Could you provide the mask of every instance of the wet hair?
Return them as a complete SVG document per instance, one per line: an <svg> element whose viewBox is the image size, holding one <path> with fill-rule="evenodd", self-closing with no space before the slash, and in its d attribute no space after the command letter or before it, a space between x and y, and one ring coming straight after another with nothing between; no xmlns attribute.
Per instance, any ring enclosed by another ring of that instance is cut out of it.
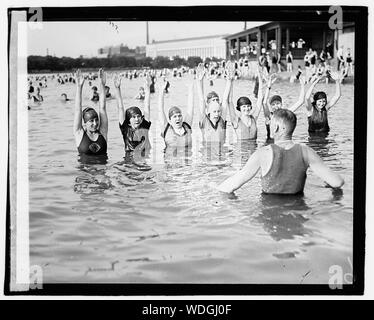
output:
<svg viewBox="0 0 374 320"><path fill-rule="evenodd" d="M87 107L82 111L82 115L84 122L85 123L90 120L96 118L98 119L98 115L94 108L90 108L92 107Z"/></svg>
<svg viewBox="0 0 374 320"><path fill-rule="evenodd" d="M143 117L143 115L141 111L138 107L134 106L126 109L125 114L125 123L127 126L130 122L130 120L134 115L138 115L142 117Z"/></svg>
<svg viewBox="0 0 374 320"><path fill-rule="evenodd" d="M270 99L269 104L270 102L270 106L273 102L278 101L281 103L282 103L282 99L281 96L277 95L273 95Z"/></svg>
<svg viewBox="0 0 374 320"><path fill-rule="evenodd" d="M105 86L105 90L106 89L110 90L110 87L109 86Z"/></svg>
<svg viewBox="0 0 374 320"><path fill-rule="evenodd" d="M214 91L212 91L208 93L207 98L207 102L208 104L210 100L215 97L219 98L219 95Z"/></svg>
<svg viewBox="0 0 374 320"><path fill-rule="evenodd" d="M93 86L92 89L93 90L97 91L98 90L96 86Z"/></svg>
<svg viewBox="0 0 374 320"><path fill-rule="evenodd" d="M239 112L240 111L240 107L244 105L252 105L252 104L249 98L248 98L244 96L242 97L241 97L237 100L237 104L236 108Z"/></svg>
<svg viewBox="0 0 374 320"><path fill-rule="evenodd" d="M286 127L287 129L287 133L291 135L292 135L295 129L297 123L297 119L295 114L291 111L287 109L279 109L275 111L274 111L272 119L281 121Z"/></svg>
<svg viewBox="0 0 374 320"><path fill-rule="evenodd" d="M178 113L182 114L182 113L181 109L175 106L174 106L170 108L168 114L168 118L171 119L171 118L174 114Z"/></svg>
<svg viewBox="0 0 374 320"><path fill-rule="evenodd" d="M314 94L313 99L312 106L316 106L316 101L321 99L325 99L327 102L327 97L326 93L322 91L319 91Z"/></svg>

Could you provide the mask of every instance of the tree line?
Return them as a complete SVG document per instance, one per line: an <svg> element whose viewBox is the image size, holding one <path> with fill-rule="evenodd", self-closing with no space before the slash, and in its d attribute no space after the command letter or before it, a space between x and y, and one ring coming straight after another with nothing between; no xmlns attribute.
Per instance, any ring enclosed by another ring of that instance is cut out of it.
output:
<svg viewBox="0 0 374 320"><path fill-rule="evenodd" d="M220 59L212 58L213 59L208 58L204 61L199 57L189 57L186 59L177 56L171 59L160 56L154 58L147 57L139 58L119 56L114 56L106 58L74 58L68 57L40 56L30 55L27 60L28 64L28 72L48 71L53 72L57 71L60 72L67 72L76 69L94 69L101 68L110 69L131 68L135 69L146 68L156 69L171 68L177 68L182 66L186 66L191 68L196 67L199 63L204 62L217 61Z"/></svg>

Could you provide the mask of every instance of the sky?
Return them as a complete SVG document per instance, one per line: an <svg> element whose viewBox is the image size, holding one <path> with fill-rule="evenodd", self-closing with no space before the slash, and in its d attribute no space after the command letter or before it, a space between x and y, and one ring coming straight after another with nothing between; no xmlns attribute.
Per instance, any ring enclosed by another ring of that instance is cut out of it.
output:
<svg viewBox="0 0 374 320"><path fill-rule="evenodd" d="M46 55L48 50L49 54L59 57L66 56L75 58L81 55L86 56L96 56L99 48L110 45L118 45L122 43L132 48L146 45L146 22L142 21L132 22L115 22L115 26L111 25L108 21L102 22L45 22L41 24L42 29L33 29L30 27L28 33L28 55ZM169 21L161 22L151 21L149 24L149 38L150 42L153 40L158 41L210 35L230 34L242 31L244 27L244 22L175 22ZM261 24L260 22L247 22L247 28Z"/></svg>

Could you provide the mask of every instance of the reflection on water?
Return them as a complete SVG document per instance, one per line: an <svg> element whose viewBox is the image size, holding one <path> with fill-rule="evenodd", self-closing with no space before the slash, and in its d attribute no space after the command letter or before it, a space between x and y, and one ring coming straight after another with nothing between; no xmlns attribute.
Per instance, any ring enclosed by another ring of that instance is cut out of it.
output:
<svg viewBox="0 0 374 320"><path fill-rule="evenodd" d="M211 183L220 183L244 166L251 154L266 143L266 133L263 113L258 120L258 141L227 141L223 146L194 144L192 149L168 149L163 152L164 142L156 128L160 128L154 107L157 103L157 96L151 95L151 153L145 154L138 152L124 154L123 140L118 125L118 117L115 99L107 101L109 125L107 158L78 157L73 135L67 137L66 132L71 132L73 103L62 103L59 99L62 92L73 98L76 86L69 84L61 86L51 82L43 91L44 105L29 109L30 252L30 263L42 266L45 283L54 282L133 282L234 283L300 283L300 275L306 275L312 263L319 271L309 273L306 281L313 283L328 283L328 266L336 264L343 265L352 254L353 114L353 86L343 86L339 105L329 113L330 135L323 137L308 136L305 111L299 110L295 141L307 144L323 157L330 167L342 174L346 182L342 191L325 188L318 178L309 173L303 197L289 198L261 194L260 181L258 176L233 195L224 195L207 186ZM165 104L175 103L185 112L186 93L184 79L170 79L171 85ZM286 102L297 100L298 86L279 82L276 89ZM139 78L132 80L124 79L126 104L131 104L143 80ZM246 95L250 81L238 81L235 85L235 96ZM83 105L90 105L91 90L89 86L83 88ZM226 82L217 78L212 89L222 93ZM287 272L280 265L280 259L287 259ZM334 85L327 85L326 90L329 95L335 90ZM192 129L193 134L200 132L196 120ZM235 137L233 127L229 126L227 136ZM62 125L56 127L56 121Z"/></svg>
<svg viewBox="0 0 374 320"><path fill-rule="evenodd" d="M283 239L292 239L296 236L303 236L311 233L312 231L305 227L304 225L309 219L302 215L310 209L305 202L304 195L295 195L291 196L283 195L276 195L262 194L260 198L261 212L255 219L258 222L262 224L264 229L274 240L279 241Z"/></svg>

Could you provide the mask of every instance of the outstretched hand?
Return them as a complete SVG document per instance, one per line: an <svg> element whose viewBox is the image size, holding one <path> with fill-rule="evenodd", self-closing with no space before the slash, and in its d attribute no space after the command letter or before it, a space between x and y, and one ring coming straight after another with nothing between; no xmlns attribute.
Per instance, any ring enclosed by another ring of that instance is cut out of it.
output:
<svg viewBox="0 0 374 320"><path fill-rule="evenodd" d="M115 87L115 88L120 89L122 77L117 74L115 74L113 79L113 83Z"/></svg>
<svg viewBox="0 0 374 320"><path fill-rule="evenodd" d="M346 75L347 71L343 68L342 69L340 72L332 72L330 73L331 77L334 81L341 81Z"/></svg>
<svg viewBox="0 0 374 320"><path fill-rule="evenodd" d="M105 86L106 82L106 74L102 68L100 68L98 72L98 77L101 85L104 86Z"/></svg>
<svg viewBox="0 0 374 320"><path fill-rule="evenodd" d="M196 69L196 78L200 81L204 78L206 71L203 63L199 63L198 67Z"/></svg>
<svg viewBox="0 0 374 320"><path fill-rule="evenodd" d="M82 87L84 83L85 79L82 74L80 69L77 69L76 73L75 74L75 79L77 86Z"/></svg>
<svg viewBox="0 0 374 320"><path fill-rule="evenodd" d="M224 69L224 74L227 80L233 80L235 77L235 65L230 61L229 60L226 64L225 71Z"/></svg>

